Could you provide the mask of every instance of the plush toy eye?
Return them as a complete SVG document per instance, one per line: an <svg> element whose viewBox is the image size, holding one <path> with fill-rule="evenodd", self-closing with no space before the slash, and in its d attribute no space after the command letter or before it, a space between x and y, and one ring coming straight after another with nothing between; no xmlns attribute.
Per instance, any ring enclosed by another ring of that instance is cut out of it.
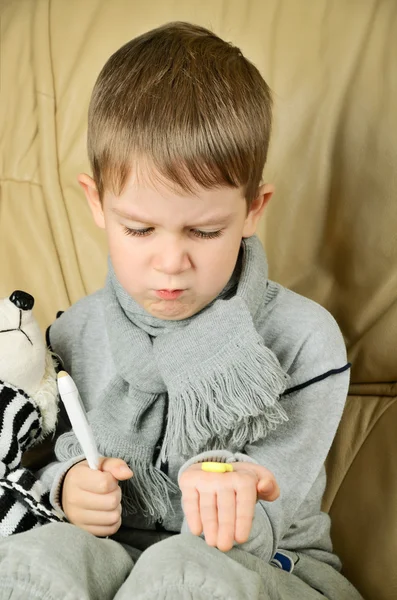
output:
<svg viewBox="0 0 397 600"><path fill-rule="evenodd" d="M34 305L34 297L24 291L16 290L11 295L9 299L16 307L22 310L31 310Z"/></svg>

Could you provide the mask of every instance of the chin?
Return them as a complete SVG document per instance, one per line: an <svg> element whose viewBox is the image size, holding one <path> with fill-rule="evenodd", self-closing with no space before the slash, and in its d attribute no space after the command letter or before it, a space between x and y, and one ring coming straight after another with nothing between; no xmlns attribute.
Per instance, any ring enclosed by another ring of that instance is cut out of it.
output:
<svg viewBox="0 0 397 600"><path fill-rule="evenodd" d="M153 303L149 306L145 306L145 309L154 317L165 320L182 320L190 317L200 311L202 307L194 307L193 305L183 304L180 301L177 300L173 301L160 301Z"/></svg>

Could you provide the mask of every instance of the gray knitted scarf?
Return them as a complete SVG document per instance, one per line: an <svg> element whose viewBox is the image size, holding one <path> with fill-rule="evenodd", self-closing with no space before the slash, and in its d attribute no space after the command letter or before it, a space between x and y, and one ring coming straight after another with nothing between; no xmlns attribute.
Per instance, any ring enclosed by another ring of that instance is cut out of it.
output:
<svg viewBox="0 0 397 600"><path fill-rule="evenodd" d="M267 347L255 328L255 319L265 299L267 282L267 264L260 241L253 237L243 240L237 269L228 285L219 297L199 313L187 319L179 321L161 320L150 315L132 299L117 281L111 263L104 295L106 328L117 375L110 381L96 407L89 416L100 450L104 455L122 457L134 471L134 477L123 485L124 507L133 512L139 512L151 520L161 520L170 508L169 494L176 491L176 485L155 465L158 454L164 463L171 454L187 459L205 450L220 449L243 450L244 446L265 436L287 417L277 399L286 387L287 377L273 352ZM68 443L78 444L71 436Z"/></svg>

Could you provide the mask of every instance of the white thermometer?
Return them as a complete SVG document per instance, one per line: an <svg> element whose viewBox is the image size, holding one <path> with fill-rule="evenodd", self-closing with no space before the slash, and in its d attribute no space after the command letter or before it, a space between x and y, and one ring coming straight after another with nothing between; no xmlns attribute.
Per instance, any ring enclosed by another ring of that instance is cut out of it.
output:
<svg viewBox="0 0 397 600"><path fill-rule="evenodd" d="M58 372L58 387L59 393L66 410L74 432L79 442L90 468L96 470L99 468L99 454L91 428L87 419L86 413L78 392L77 388L71 376L65 371Z"/></svg>

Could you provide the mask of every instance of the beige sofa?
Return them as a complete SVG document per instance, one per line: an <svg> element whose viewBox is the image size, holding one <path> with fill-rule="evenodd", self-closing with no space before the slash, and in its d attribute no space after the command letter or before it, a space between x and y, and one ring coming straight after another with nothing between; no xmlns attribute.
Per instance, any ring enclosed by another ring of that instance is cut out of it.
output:
<svg viewBox="0 0 397 600"><path fill-rule="evenodd" d="M392 600L397 598L397 442L397 54L397 6L395 0L203 0L199 1L167 0L1 0L1 99L0 298L21 287L37 297L36 312L43 329L54 319L56 312L98 288L104 280L106 247L102 233L94 227L75 175L89 170L85 149L86 114L91 87L105 59L121 44L145 30L171 20L186 20L205 25L236 44L259 67L274 91L275 127L265 179L275 182L277 191L261 225L260 236L268 252L272 278L321 303L334 314L344 334L353 366L351 390L343 420L327 463L329 480L323 507L332 514L334 546L342 559L345 572L367 600Z"/></svg>

